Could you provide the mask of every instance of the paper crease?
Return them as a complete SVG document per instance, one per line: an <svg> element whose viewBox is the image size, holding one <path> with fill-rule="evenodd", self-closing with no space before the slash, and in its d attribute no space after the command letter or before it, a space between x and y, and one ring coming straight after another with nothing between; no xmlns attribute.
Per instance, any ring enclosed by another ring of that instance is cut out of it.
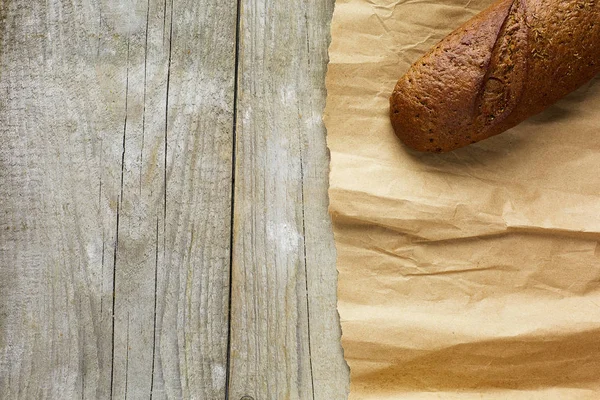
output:
<svg viewBox="0 0 600 400"><path fill-rule="evenodd" d="M540 115L499 136L447 154L420 154L405 149L394 136L388 117L388 98L396 81L416 59L458 25L489 5L492 0L402 1L370 0L338 0L334 12L326 85L328 93L325 114L331 160L329 198L338 258L338 308L341 320L345 357L351 369L351 399L600 399L600 215L600 113L600 84L597 79Z"/></svg>

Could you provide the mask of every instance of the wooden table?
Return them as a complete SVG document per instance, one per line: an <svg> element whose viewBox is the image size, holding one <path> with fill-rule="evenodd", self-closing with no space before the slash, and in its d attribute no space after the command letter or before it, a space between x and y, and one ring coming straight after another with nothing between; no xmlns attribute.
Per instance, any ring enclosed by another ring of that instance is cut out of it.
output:
<svg viewBox="0 0 600 400"><path fill-rule="evenodd" d="M327 210L328 160L322 116L332 0L45 0L0 0L0 399L310 399L325 400L346 398L348 374L339 342L334 244Z"/></svg>

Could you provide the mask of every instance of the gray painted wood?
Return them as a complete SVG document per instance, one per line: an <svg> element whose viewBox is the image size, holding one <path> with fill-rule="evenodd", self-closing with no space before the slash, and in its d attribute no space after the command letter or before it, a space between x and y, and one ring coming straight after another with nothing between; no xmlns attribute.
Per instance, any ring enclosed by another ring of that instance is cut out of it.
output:
<svg viewBox="0 0 600 400"><path fill-rule="evenodd" d="M0 399L132 398L175 399L225 399L227 373L231 400L248 394L257 399L345 399L348 375L341 353L335 297L336 287L335 255L327 207L328 159L321 117L325 98L324 80L332 0L307 2L242 0L238 63L237 146L235 196L232 200L232 179L237 3L231 0L0 0ZM232 298L232 318L229 322L231 210L235 203ZM231 339L228 363L228 335Z"/></svg>
<svg viewBox="0 0 600 400"><path fill-rule="evenodd" d="M245 395L258 399L342 399L346 393L346 372L339 343L339 327L335 305L335 287L336 277L332 234L327 213L327 186L328 164L325 142L325 132L321 119L325 97L324 84L329 25L333 5L331 1L265 1L243 0L240 26L239 85L237 111L234 234L232 274L231 399L238 399Z"/></svg>

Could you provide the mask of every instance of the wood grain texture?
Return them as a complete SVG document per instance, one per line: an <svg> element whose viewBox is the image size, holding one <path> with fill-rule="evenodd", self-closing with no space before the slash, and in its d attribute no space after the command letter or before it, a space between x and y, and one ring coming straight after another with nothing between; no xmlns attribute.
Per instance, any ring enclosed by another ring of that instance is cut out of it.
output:
<svg viewBox="0 0 600 400"><path fill-rule="evenodd" d="M309 2L242 0L241 9L237 118L233 262L232 267L232 309L230 398L238 399L245 395L258 399L340 399L346 396L347 371L341 353L335 298L336 276L333 243L327 210L327 188L328 160L325 143L325 132L321 119L324 102L324 78L332 2L307 1Z"/></svg>
<svg viewBox="0 0 600 400"><path fill-rule="evenodd" d="M176 0L0 1L0 138L0 398L15 399L44 398L224 398L227 350L230 209L236 2Z"/></svg>
<svg viewBox="0 0 600 400"><path fill-rule="evenodd" d="M240 0L235 200L231 197L236 63L237 1L195 0L0 0L0 399L126 399L238 399L247 394L256 399L346 399L347 372L341 352L336 304L335 252L327 208L328 163L322 114L325 96L324 79L333 0L298 3L290 1ZM233 255L230 251L232 202L235 206ZM233 283L229 283L230 255L233 259ZM229 322L230 284L233 309ZM225 391L229 372L229 397ZM231 339L228 364L228 335Z"/></svg>
<svg viewBox="0 0 600 400"><path fill-rule="evenodd" d="M157 363L160 367L166 397L170 399L221 399L225 397L228 333L231 215L233 127L235 61L236 1L213 0L200 2L196 0L175 0L173 40L168 97L168 137L167 158L165 269L159 285L158 326L161 336Z"/></svg>
<svg viewBox="0 0 600 400"><path fill-rule="evenodd" d="M329 201L327 193L329 185L329 157L326 141L326 130L322 119L326 96L324 83L328 59L328 48L330 41L330 23L335 1L309 2L306 12L307 45L308 57L305 65L301 65L301 71L306 71L307 80L311 83L308 92L304 91L301 107L302 123L301 128L304 132L302 151L302 170L305 246L312 368L315 400L322 399L342 400L347 398L349 389L349 371L344 359L340 341L341 334L337 304L337 282L336 255L330 217L328 213Z"/></svg>
<svg viewBox="0 0 600 400"><path fill-rule="evenodd" d="M85 396L109 397L112 362L113 262L115 253L117 204L119 200L125 80L125 43L120 36L108 36L99 22L100 10L96 4L77 2L3 2L2 48L0 58L0 135L2 139L0 150L0 280L2 286L0 300L0 394L9 399L52 398L79 398ZM107 69L96 69L99 64L105 64ZM111 76L107 81L97 75ZM100 42L106 51L99 52Z"/></svg>

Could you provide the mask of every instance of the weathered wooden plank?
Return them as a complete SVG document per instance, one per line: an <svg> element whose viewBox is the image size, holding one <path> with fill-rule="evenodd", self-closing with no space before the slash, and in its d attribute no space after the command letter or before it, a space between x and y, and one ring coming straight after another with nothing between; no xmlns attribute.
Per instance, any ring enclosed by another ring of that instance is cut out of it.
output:
<svg viewBox="0 0 600 400"><path fill-rule="evenodd" d="M0 398L148 398L225 398L231 164L236 2L168 0L40 1L11 0L0 3L0 228Z"/></svg>
<svg viewBox="0 0 600 400"><path fill-rule="evenodd" d="M123 118L123 91L125 87L124 42L120 37L108 36L100 22L98 5L87 2L33 1L10 1L1 3L3 20L0 62L0 183L0 311L0 398L78 398L83 396L107 398L110 393L112 338L112 267L115 248L116 207L119 198ZM103 52L99 48L103 38Z"/></svg>
<svg viewBox="0 0 600 400"><path fill-rule="evenodd" d="M230 239L235 63L235 42L237 9L235 0L176 0L173 6L172 50L168 96L168 126L166 218L164 253L165 267L159 280L158 329L161 333L157 363L160 367L165 396L171 399L225 399L229 303Z"/></svg>
<svg viewBox="0 0 600 400"><path fill-rule="evenodd" d="M329 159L326 142L326 131L322 118L326 96L324 82L328 59L327 51L330 40L330 23L335 0L326 1L311 1L306 11L308 54L307 64L301 66L301 70L306 72L310 85L301 106L302 123L301 128L305 131L302 149L303 173L303 197L306 264L310 332L310 342L314 391L314 400L325 399L339 400L348 398L349 372L343 356L340 339L341 335L339 319L337 311L337 283L336 256L330 217L328 213Z"/></svg>
<svg viewBox="0 0 600 400"><path fill-rule="evenodd" d="M111 393L114 398L149 398L154 385L155 363L155 341L160 337L156 331L155 307L158 301L156 290L159 273L165 268L164 261L161 257L164 240L165 130L167 84L170 52L170 17L165 1L155 0L146 2L107 2L102 9L102 19L112 32L124 37L125 56L122 62L125 68L124 103L121 134L122 167L120 177L117 229L117 244L113 267L114 279L114 298L113 361L111 373Z"/></svg>
<svg viewBox="0 0 600 400"><path fill-rule="evenodd" d="M321 116L324 104L324 78L329 21L333 2L305 2L254 0L241 0L238 110L237 115L232 294L230 398L238 399L245 395L258 399L339 399L345 397L346 373L339 343L339 326L335 305L336 277L333 244L327 211L327 180L328 162Z"/></svg>

